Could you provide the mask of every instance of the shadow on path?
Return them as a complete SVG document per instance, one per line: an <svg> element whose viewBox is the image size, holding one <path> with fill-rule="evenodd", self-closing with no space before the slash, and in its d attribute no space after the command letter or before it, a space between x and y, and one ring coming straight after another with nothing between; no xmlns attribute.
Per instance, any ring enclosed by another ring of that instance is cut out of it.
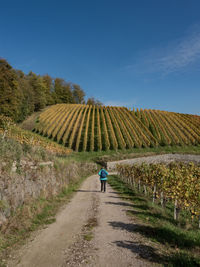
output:
<svg viewBox="0 0 200 267"><path fill-rule="evenodd" d="M105 202L105 204L114 205L125 206L129 207L133 207L133 205L126 202L112 202L109 201Z"/></svg>
<svg viewBox="0 0 200 267"><path fill-rule="evenodd" d="M99 190L75 190L75 192L97 192L101 193L101 191Z"/></svg>
<svg viewBox="0 0 200 267"><path fill-rule="evenodd" d="M166 258L163 256L158 254L156 249L150 246L146 245L144 245L138 242L128 241L116 241L112 243L116 244L119 247L125 248L130 250L134 253L138 254L140 257L140 258L153 262L158 263L165 262Z"/></svg>
<svg viewBox="0 0 200 267"><path fill-rule="evenodd" d="M105 204L114 205L125 206L135 208L139 208L143 210L148 210L149 208L149 206L144 204L145 205L137 205L126 202L118 201L120 202L113 202L109 201L104 203L107 203Z"/></svg>
<svg viewBox="0 0 200 267"><path fill-rule="evenodd" d="M191 239L189 238L182 232L174 231L177 229L171 229L161 226L154 226L136 224L119 222L115 221L110 221L112 222L107 222L114 228L116 228L130 232L137 232L146 237L149 238L153 239L162 244L168 244L172 247L178 247L184 249L190 248L194 248L200 245L198 240Z"/></svg>

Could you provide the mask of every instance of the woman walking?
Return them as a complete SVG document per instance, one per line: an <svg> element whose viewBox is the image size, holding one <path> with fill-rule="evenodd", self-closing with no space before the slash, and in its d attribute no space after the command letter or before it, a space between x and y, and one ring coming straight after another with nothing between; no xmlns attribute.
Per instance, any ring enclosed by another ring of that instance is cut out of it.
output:
<svg viewBox="0 0 200 267"><path fill-rule="evenodd" d="M106 184L108 172L103 168L102 167L98 174L100 176L101 188L101 192L106 192Z"/></svg>

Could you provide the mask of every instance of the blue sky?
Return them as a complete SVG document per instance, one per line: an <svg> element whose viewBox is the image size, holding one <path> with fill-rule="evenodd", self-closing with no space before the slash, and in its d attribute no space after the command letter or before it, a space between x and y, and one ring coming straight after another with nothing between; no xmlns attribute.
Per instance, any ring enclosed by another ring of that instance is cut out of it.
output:
<svg viewBox="0 0 200 267"><path fill-rule="evenodd" d="M23 1L10 0L4 1L0 0L0 57L6 58L13 67L22 70L27 74L30 70L41 75L48 73L53 77L59 77L79 84L86 93L87 97L95 97L107 105L115 105L139 108L147 108L195 114L200 114L200 0L194 0L103 0L99 1L81 0L68 1L36 0Z"/></svg>

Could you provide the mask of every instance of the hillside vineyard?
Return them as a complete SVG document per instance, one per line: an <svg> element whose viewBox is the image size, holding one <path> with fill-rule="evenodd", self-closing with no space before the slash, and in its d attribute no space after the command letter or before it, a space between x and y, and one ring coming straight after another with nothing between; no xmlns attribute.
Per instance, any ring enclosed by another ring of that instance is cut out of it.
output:
<svg viewBox="0 0 200 267"><path fill-rule="evenodd" d="M78 104L58 104L48 108L48 109L41 113L35 126L34 131L44 136L46 136L76 151L94 151L123 149L127 149L137 147L155 147L161 145L195 145L200 144L200 120L199 116L154 110L143 110L131 111L124 107L115 107L93 106Z"/></svg>

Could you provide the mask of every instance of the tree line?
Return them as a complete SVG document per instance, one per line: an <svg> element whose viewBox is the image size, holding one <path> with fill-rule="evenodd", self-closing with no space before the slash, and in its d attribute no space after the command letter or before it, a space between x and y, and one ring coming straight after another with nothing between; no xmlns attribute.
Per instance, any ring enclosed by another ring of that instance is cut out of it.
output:
<svg viewBox="0 0 200 267"><path fill-rule="evenodd" d="M68 82L61 78L53 78L47 74L42 76L36 74L31 71L26 75L23 71L14 69L5 59L0 59L0 113L12 118L16 122L21 122L28 116L35 112L39 111L47 106L52 105L59 103L73 103L78 104L101 105L102 103L92 97L85 101L85 93L79 85L74 83Z"/></svg>

